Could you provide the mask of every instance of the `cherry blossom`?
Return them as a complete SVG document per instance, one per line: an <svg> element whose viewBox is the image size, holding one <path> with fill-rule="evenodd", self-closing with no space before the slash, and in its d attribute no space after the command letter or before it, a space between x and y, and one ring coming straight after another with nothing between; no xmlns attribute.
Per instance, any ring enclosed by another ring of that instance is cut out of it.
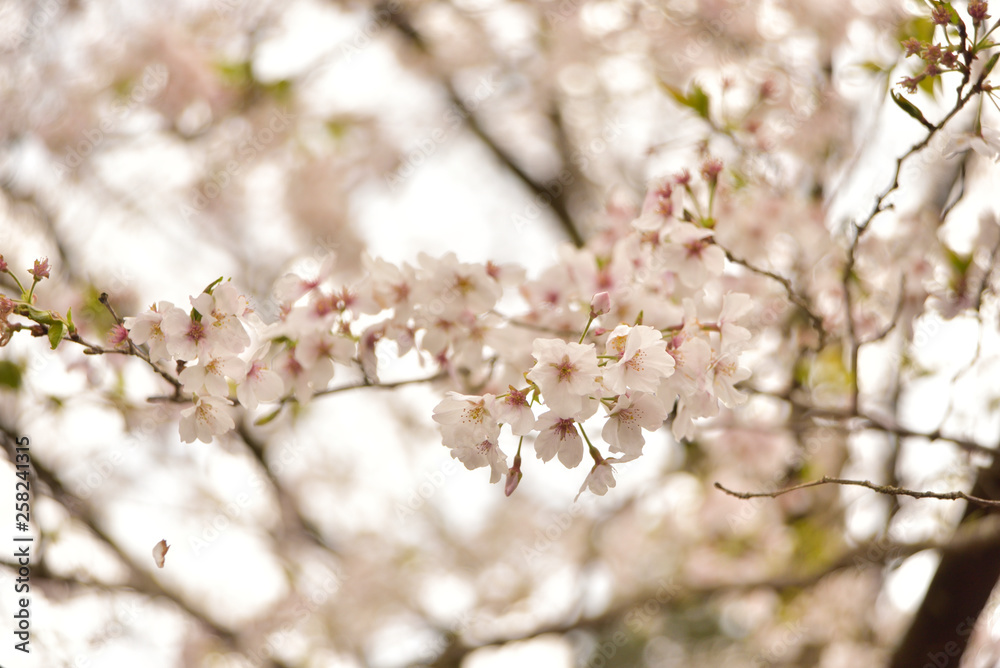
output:
<svg viewBox="0 0 1000 668"><path fill-rule="evenodd" d="M178 312L182 318L185 313L166 300L153 305L150 310L138 316L124 318L125 327L129 330L130 339L137 345L148 344L150 357L154 361L168 360L171 356L167 344L167 338L163 328L164 316L169 313Z"/></svg>
<svg viewBox="0 0 1000 668"><path fill-rule="evenodd" d="M584 491L589 491L596 495L603 496L611 488L616 487L616 481L614 477L614 470L612 464L624 461L618 458L599 458L593 466L584 481L576 497L577 500Z"/></svg>
<svg viewBox="0 0 1000 668"><path fill-rule="evenodd" d="M249 312L249 306L245 297L241 296L231 283L222 283L214 288L211 294L203 293L191 300L192 305L202 316L202 323L206 328L214 346L229 353L240 353L249 345L250 341L243 319Z"/></svg>
<svg viewBox="0 0 1000 668"><path fill-rule="evenodd" d="M619 452L629 457L637 457L641 455L645 440L640 430L655 431L661 427L668 414L660 401L653 395L641 392L620 395L609 412L608 419L602 431L602 437L610 446L612 452Z"/></svg>
<svg viewBox="0 0 1000 668"><path fill-rule="evenodd" d="M442 425L443 445L456 448L471 446L477 448L485 441L495 441L499 434L499 424L494 412L494 395L474 396L463 395L456 392L449 392L446 398L434 408L433 419Z"/></svg>
<svg viewBox="0 0 1000 668"><path fill-rule="evenodd" d="M676 222L665 229L666 243L662 252L664 260L686 286L695 287L703 285L710 276L720 275L724 269L725 259L724 251L716 245L711 243L710 239L713 235L711 230L697 227L693 224Z"/></svg>
<svg viewBox="0 0 1000 668"><path fill-rule="evenodd" d="M675 360L666 350L666 345L659 330L643 325L632 327L620 325L608 335L606 346L608 356L618 356L618 361L605 367L603 371L604 384L612 393L619 394L624 393L627 388L644 392L655 392L661 380L671 375L675 366Z"/></svg>
<svg viewBox="0 0 1000 668"><path fill-rule="evenodd" d="M560 417L576 417L582 414L586 407L585 399L597 391L599 370L594 344L568 343L559 339L535 339L532 348L532 354L537 363L526 376L541 389L546 405Z"/></svg>
<svg viewBox="0 0 1000 668"><path fill-rule="evenodd" d="M260 402L272 402L280 398L284 385L279 375L267 367L262 359L255 359L249 364L245 376L237 385L236 394L241 404L249 410L255 410Z"/></svg>
<svg viewBox="0 0 1000 668"><path fill-rule="evenodd" d="M509 471L506 461L506 456L500 448L495 438L485 438L477 443L463 443L452 448L451 455L462 462L468 470L472 470L486 466L490 466L491 472L490 483L494 484L502 479Z"/></svg>
<svg viewBox="0 0 1000 668"><path fill-rule="evenodd" d="M210 444L214 436L223 434L235 428L235 424L228 400L217 396L205 395L196 397L194 405L187 409L181 411L180 430L181 440L187 443L191 443L197 440Z"/></svg>
<svg viewBox="0 0 1000 668"><path fill-rule="evenodd" d="M510 385L507 395L496 398L495 407L498 419L505 424L509 424L514 435L522 436L531 432L535 427L536 419L530 408L527 398L527 391L520 391Z"/></svg>
<svg viewBox="0 0 1000 668"><path fill-rule="evenodd" d="M293 273L284 274L274 285L273 293L276 299L289 305L293 304L305 295L311 292L331 278L336 268L336 254L330 253L325 256L316 276L310 280Z"/></svg>
<svg viewBox="0 0 1000 668"><path fill-rule="evenodd" d="M554 456L558 455L559 461L568 468L575 468L583 459L583 443L576 426L576 421L571 418L562 418L550 410L539 417L536 425L539 432L535 442L536 456L544 462L551 460Z"/></svg>
<svg viewBox="0 0 1000 668"><path fill-rule="evenodd" d="M178 375L185 391L194 394L210 394L216 396L228 396L229 390L228 379L240 378L245 375L245 364L238 357L212 357L196 364L188 366Z"/></svg>

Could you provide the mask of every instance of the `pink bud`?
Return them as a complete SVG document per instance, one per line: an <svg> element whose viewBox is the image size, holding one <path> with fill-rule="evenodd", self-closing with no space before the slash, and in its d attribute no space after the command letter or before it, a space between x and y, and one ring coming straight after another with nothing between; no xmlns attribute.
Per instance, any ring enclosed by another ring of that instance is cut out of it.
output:
<svg viewBox="0 0 1000 668"><path fill-rule="evenodd" d="M509 469L504 490L506 496L509 497L516 489L523 475L520 469L521 463L520 448L515 456L513 467Z"/></svg>
<svg viewBox="0 0 1000 668"><path fill-rule="evenodd" d="M504 493L508 497L514 492L523 476L522 472L520 470L510 469L505 484Z"/></svg>
<svg viewBox="0 0 1000 668"><path fill-rule="evenodd" d="M3 256L4 255L0 255L0 273L7 273L8 271L8 265Z"/></svg>
<svg viewBox="0 0 1000 668"><path fill-rule="evenodd" d="M590 317L595 318L600 315L607 313L611 310L611 300L607 291L595 294L591 302L591 312Z"/></svg>

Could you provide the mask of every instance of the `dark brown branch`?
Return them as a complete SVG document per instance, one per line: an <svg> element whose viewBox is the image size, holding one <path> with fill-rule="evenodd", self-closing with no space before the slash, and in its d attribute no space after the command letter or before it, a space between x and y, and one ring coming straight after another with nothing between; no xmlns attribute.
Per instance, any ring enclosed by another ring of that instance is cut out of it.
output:
<svg viewBox="0 0 1000 668"><path fill-rule="evenodd" d="M584 246L585 239L573 220L565 202L565 188L556 194L551 193L545 185L535 179L522 168L508 151L501 147L495 138L483 128L474 112L468 107L458 94L450 78L445 72L438 76L448 96L449 103L460 111L472 133L476 135L496 158L523 184L530 190L534 197L548 202L561 229L578 248ZM430 49L426 41L408 19L404 11L387 11L390 17L391 25L406 39L410 46L424 55L430 56Z"/></svg>

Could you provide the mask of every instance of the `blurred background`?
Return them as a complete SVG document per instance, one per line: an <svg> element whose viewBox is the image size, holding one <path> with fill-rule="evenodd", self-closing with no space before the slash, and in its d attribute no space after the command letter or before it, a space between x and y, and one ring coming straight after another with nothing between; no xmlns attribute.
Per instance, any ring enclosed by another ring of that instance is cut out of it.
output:
<svg viewBox="0 0 1000 668"><path fill-rule="evenodd" d="M840 407L845 379L840 347L800 364L815 338L779 284L730 264L722 286L754 295L753 398L738 412L719 415L693 443L675 443L664 429L648 438L645 458L618 468L619 485L606 496L573 499L585 473L535 465L512 497L448 456L430 416L446 385L431 383L340 392L206 444L179 442L176 405L146 401L171 389L133 357L83 355L80 348L17 335L0 353L0 427L6 437L29 436L34 469L31 656L13 651L10 632L16 564L0 556L0 664L6 667L173 667L800 666L883 665L906 630L962 510L948 501L895 502L860 490L819 489L774 500L738 501L711 488L716 479L744 489L774 489L822 475L844 473L923 488L967 489L983 456L920 433L960 433L982 444L996 440L995 394L980 317L927 314L929 300L953 305L963 296L953 273L993 262L976 251L984 229L970 195L942 214L957 182L989 193L989 161L946 159L945 136L904 171L905 197L864 249L857 270L868 331L901 322L866 368L864 391L914 435L869 430L801 406ZM136 315L161 299L181 306L219 276L231 277L266 321L278 315L270 286L289 270L311 275L334 252L338 281L356 280L364 253L399 263L451 251L467 262L517 262L533 280L558 259L563 245L580 246L634 219L650 183L718 156L727 169L716 238L739 256L794 280L837 334L843 330L841 283L845 227L890 182L894 159L920 137L921 127L883 100L906 68L899 42L932 29L918 4L891 1L691 0L392 0L388 3L243 0L6 0L0 7L0 250L21 275L36 258L49 257L54 275L37 289L43 306L72 314L87 339L101 341L114 323L97 297L106 291L119 315ZM1000 622L992 612L980 618L965 666L994 666ZM379 359L383 382L432 377L436 369L386 354ZM951 104L937 89L921 90L927 116ZM155 568L149 550L164 537L171 546L163 571ZM335 387L359 381L356 370L337 368ZM3 462L3 490L13 489L13 464Z"/></svg>

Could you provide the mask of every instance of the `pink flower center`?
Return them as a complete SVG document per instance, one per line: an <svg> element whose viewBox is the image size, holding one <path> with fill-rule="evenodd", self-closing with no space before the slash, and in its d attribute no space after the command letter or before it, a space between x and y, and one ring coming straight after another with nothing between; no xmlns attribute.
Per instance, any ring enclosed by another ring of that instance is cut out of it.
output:
<svg viewBox="0 0 1000 668"><path fill-rule="evenodd" d="M558 380L561 382L567 382L571 380L572 376L577 370L576 366L569 361L568 355L565 355L560 363L550 365L557 369L558 375Z"/></svg>

